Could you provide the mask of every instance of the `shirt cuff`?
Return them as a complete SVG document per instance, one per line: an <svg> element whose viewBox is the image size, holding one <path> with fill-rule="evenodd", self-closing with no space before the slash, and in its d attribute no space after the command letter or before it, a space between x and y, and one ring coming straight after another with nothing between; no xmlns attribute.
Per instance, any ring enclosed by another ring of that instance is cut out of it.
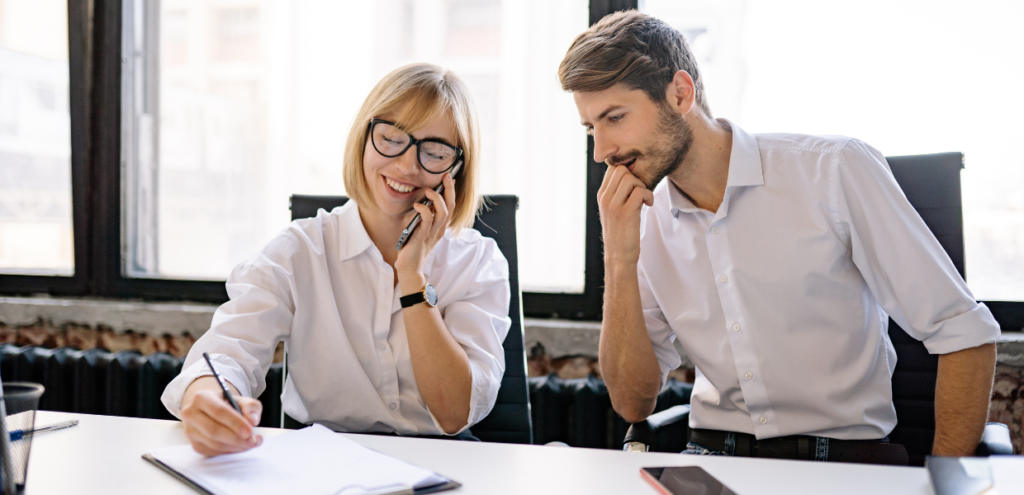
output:
<svg viewBox="0 0 1024 495"><path fill-rule="evenodd" d="M200 359L183 369L181 373L168 384L160 398L166 408L174 417L181 419L182 402L185 391L192 382L203 376L211 376L212 374L204 359ZM210 357L221 377L236 388L244 396L252 396L248 381L245 378L245 374L234 360L222 354L211 354Z"/></svg>
<svg viewBox="0 0 1024 495"><path fill-rule="evenodd" d="M470 405L467 424L454 433L446 433L432 412L427 408L430 417L435 427L440 434L448 436L458 435L483 419L492 409L497 397L498 386L492 382L479 364L471 360L469 362L471 370L472 382Z"/></svg>
<svg viewBox="0 0 1024 495"><path fill-rule="evenodd" d="M971 310L941 322L937 330L922 341L930 354L946 354L987 344L996 342L1000 334L1000 327L988 308L980 303Z"/></svg>

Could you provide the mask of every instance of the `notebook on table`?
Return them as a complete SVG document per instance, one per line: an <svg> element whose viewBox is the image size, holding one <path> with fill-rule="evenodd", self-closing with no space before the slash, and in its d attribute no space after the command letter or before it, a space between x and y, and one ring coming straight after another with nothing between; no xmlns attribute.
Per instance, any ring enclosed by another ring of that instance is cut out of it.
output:
<svg viewBox="0 0 1024 495"><path fill-rule="evenodd" d="M292 493L347 495L422 494L457 488L460 484L430 471L369 449L319 424L304 429L266 438L261 446L245 452L208 458L194 451L190 445L185 445L155 449L143 457L201 493L213 495L252 495Z"/></svg>

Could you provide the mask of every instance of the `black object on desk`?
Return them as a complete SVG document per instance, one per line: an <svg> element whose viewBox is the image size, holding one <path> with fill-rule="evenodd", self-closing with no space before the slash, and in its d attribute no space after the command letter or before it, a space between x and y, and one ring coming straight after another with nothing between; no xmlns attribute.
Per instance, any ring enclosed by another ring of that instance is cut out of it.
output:
<svg viewBox="0 0 1024 495"><path fill-rule="evenodd" d="M674 467L641 468L641 476L650 483L663 495L735 495L737 494L699 466L678 466Z"/></svg>

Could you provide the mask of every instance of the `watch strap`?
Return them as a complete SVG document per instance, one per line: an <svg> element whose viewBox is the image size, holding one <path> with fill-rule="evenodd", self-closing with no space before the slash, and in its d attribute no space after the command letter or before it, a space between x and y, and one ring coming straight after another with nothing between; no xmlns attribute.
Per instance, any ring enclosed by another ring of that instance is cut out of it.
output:
<svg viewBox="0 0 1024 495"><path fill-rule="evenodd" d="M404 296L400 297L400 302L402 309L407 308L415 305L420 303L427 302L423 290Z"/></svg>

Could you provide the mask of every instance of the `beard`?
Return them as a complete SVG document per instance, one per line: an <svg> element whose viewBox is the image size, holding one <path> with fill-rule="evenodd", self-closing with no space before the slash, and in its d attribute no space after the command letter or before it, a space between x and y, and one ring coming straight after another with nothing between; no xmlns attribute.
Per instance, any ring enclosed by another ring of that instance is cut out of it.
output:
<svg viewBox="0 0 1024 495"><path fill-rule="evenodd" d="M691 147L693 139L692 129L682 116L660 105L659 114L659 121L654 142L646 149L642 151L635 149L620 155L612 156L605 162L609 164L616 164L627 163L634 159L645 158L650 164L645 171L636 170L634 175L644 183L648 190L652 191L664 178L676 172L682 165Z"/></svg>

